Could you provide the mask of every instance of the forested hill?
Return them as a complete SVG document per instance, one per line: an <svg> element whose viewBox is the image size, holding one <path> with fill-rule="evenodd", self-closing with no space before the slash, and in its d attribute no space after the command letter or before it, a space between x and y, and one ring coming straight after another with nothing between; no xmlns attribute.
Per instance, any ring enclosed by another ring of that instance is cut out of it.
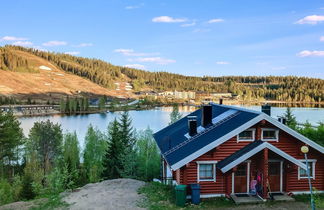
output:
<svg viewBox="0 0 324 210"><path fill-rule="evenodd" d="M324 97L324 80L313 78L287 76L283 77L275 76L267 76L263 77L257 76L236 76L214 77L207 76L201 77L186 76L182 75L164 72L152 72L129 68L113 65L102 60L79 57L65 54L41 51L29 48L14 46L6 46L0 48L0 69L10 71L27 72L31 72L35 71L29 62L28 57L17 53L20 51L29 54L35 55L50 62L58 68L87 79L103 87L110 89L114 89L114 83L117 81L128 81L132 83L135 91L146 89L157 91L170 90L175 90L219 92L230 92L241 96L245 100L262 98L270 100L291 101L316 102L322 102Z"/></svg>

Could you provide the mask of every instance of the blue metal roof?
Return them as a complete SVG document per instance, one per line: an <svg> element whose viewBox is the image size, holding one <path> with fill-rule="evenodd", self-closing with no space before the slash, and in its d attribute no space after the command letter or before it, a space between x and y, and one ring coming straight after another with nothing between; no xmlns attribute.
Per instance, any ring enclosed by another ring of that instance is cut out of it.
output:
<svg viewBox="0 0 324 210"><path fill-rule="evenodd" d="M238 112L232 118L218 125L207 132L201 134L195 138L194 135L193 140L188 142L188 138L184 135L188 133L188 121L187 116L197 116L197 127L201 126L201 116L203 110L199 109L190 114L185 117L154 134L154 137L164 157L170 166L180 161L195 152L237 128L256 117L261 113L246 110L233 107L224 106L220 105L212 104L212 119L230 110L235 110ZM179 148L179 144L184 144L182 145Z"/></svg>
<svg viewBox="0 0 324 210"><path fill-rule="evenodd" d="M216 167L220 169L224 168L225 167L229 164L238 159L248 152L249 152L260 145L266 142L259 140L257 140L247 145L226 158L216 164Z"/></svg>

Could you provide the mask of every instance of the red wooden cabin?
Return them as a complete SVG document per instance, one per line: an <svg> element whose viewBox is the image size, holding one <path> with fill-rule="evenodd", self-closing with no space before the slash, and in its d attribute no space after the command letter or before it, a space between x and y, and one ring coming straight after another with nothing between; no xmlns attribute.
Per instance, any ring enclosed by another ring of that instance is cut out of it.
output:
<svg viewBox="0 0 324 210"><path fill-rule="evenodd" d="M251 183L258 183L258 190L263 198L268 198L269 192L294 193L309 193L309 188L304 155L299 149L306 144L309 148L308 158L312 185L319 191L324 192L324 148L293 130L280 121L270 116L270 106L265 106L263 112L259 112L225 105L211 104L205 106L154 134L155 139L161 151L163 159L163 166L162 179L171 178L178 184L183 184L187 185L197 183L201 184L201 198L222 196L234 194L249 194L253 188Z"/></svg>

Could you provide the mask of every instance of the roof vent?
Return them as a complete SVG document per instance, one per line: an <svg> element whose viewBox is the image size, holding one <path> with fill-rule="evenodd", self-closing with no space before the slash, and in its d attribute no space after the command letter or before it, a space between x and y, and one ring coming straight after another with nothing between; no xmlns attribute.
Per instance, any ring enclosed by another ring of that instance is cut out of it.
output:
<svg viewBox="0 0 324 210"><path fill-rule="evenodd" d="M271 106L267 104L266 105L262 105L261 109L263 113L267 114L267 115L271 116Z"/></svg>
<svg viewBox="0 0 324 210"><path fill-rule="evenodd" d="M212 124L212 105L204 105L202 108L202 123L201 123L203 127L206 127Z"/></svg>
<svg viewBox="0 0 324 210"><path fill-rule="evenodd" d="M196 135L197 133L197 117L195 116L189 116L187 117L188 119L188 125L189 135L192 136Z"/></svg>

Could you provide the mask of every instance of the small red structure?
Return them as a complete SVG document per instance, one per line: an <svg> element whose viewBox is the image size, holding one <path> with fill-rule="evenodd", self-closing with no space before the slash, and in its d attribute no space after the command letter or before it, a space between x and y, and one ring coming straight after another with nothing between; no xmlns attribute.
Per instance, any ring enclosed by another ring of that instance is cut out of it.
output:
<svg viewBox="0 0 324 210"><path fill-rule="evenodd" d="M171 125L154 134L155 139L161 151L163 164L162 179L172 179L178 184L187 184L199 183L201 187L201 198L233 195L257 194L264 198L269 198L270 193L309 193L309 189L304 156L300 151L301 146L308 145L310 150L308 156L313 187L320 191L324 192L324 148L293 130L270 116L271 110L269 106L263 108L263 112L259 112L225 105L210 104L192 113Z"/></svg>

